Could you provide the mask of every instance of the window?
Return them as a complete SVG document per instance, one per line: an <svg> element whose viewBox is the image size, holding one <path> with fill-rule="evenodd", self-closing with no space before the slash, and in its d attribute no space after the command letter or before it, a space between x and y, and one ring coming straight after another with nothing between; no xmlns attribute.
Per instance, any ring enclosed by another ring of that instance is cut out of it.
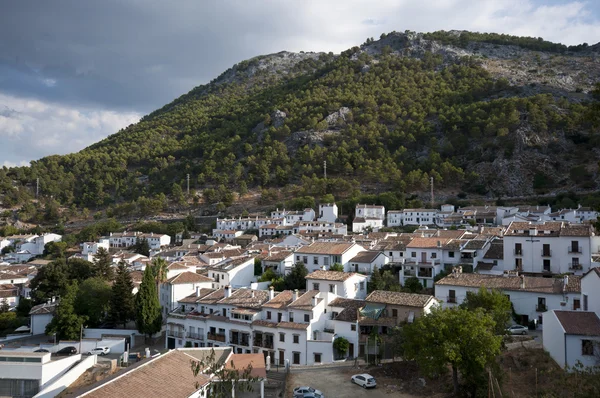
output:
<svg viewBox="0 0 600 398"><path fill-rule="evenodd" d="M319 290L320 285L318 284L320 283L313 283L313 290Z"/></svg>
<svg viewBox="0 0 600 398"><path fill-rule="evenodd" d="M321 363L321 354L319 353L314 353L314 362L317 363Z"/></svg>
<svg viewBox="0 0 600 398"><path fill-rule="evenodd" d="M279 323L280 322L282 321L282 313L278 313L278 319L277 317Z"/></svg>
<svg viewBox="0 0 600 398"><path fill-rule="evenodd" d="M393 255L393 253L391 252L389 252L389 257L392 257Z"/></svg>
<svg viewBox="0 0 600 398"><path fill-rule="evenodd" d="M550 248L550 244L543 244L542 255L545 256L550 256L551 254Z"/></svg>
<svg viewBox="0 0 600 398"><path fill-rule="evenodd" d="M579 310L581 307L580 299L574 299L573 302L573 310Z"/></svg>
<svg viewBox="0 0 600 398"><path fill-rule="evenodd" d="M303 256L303 262L304 264L308 264L308 258L307 256Z"/></svg>
<svg viewBox="0 0 600 398"><path fill-rule="evenodd" d="M351 324L351 331L356 331L356 324Z"/></svg>
<svg viewBox="0 0 600 398"><path fill-rule="evenodd" d="M281 342L285 342L285 333L279 333L279 341Z"/></svg>
<svg viewBox="0 0 600 398"><path fill-rule="evenodd" d="M452 258L456 257L455 256L455 252L454 251L450 251L449 253L449 257Z"/></svg>
<svg viewBox="0 0 600 398"><path fill-rule="evenodd" d="M392 316L394 317L398 317L398 310L396 309L392 309Z"/></svg>
<svg viewBox="0 0 600 398"><path fill-rule="evenodd" d="M296 256L296 262L300 262L300 256Z"/></svg>
<svg viewBox="0 0 600 398"><path fill-rule="evenodd" d="M360 290L364 290L364 281L363 281L359 283L360 289Z"/></svg>
<svg viewBox="0 0 600 398"><path fill-rule="evenodd" d="M544 259L543 262L543 271L548 272L552 271L551 270L551 267L550 260L548 259Z"/></svg>
<svg viewBox="0 0 600 398"><path fill-rule="evenodd" d="M300 352L293 352L293 364L300 364Z"/></svg>
<svg viewBox="0 0 600 398"><path fill-rule="evenodd" d="M305 322L309 323L310 321L310 316L309 314L305 314L304 317L304 322Z"/></svg>
<svg viewBox="0 0 600 398"><path fill-rule="evenodd" d="M294 322L294 317L293 312L289 312L289 320L290 322Z"/></svg>
<svg viewBox="0 0 600 398"><path fill-rule="evenodd" d="M330 265L329 264L329 259L328 257L324 257L323 260L323 264L326 266Z"/></svg>
<svg viewBox="0 0 600 398"><path fill-rule="evenodd" d="M299 335L295 334L293 336L293 343L295 344L299 344Z"/></svg>
<svg viewBox="0 0 600 398"><path fill-rule="evenodd" d="M329 292L331 293L335 293L335 286L334 284L330 284L329 287Z"/></svg>
<svg viewBox="0 0 600 398"><path fill-rule="evenodd" d="M452 289L450 291L449 289L448 303L456 303L456 291Z"/></svg>
<svg viewBox="0 0 600 398"><path fill-rule="evenodd" d="M594 355L594 342L591 340L582 340L582 355L585 355L589 356Z"/></svg>
<svg viewBox="0 0 600 398"><path fill-rule="evenodd" d="M319 264L318 259L318 258L319 257L315 256L313 258L313 263L314 265L318 265Z"/></svg>
<svg viewBox="0 0 600 398"><path fill-rule="evenodd" d="M437 257L437 253L431 253L431 258L434 259Z"/></svg>
<svg viewBox="0 0 600 398"><path fill-rule="evenodd" d="M521 243L515 243L515 245L514 254L518 255L522 255L522 247Z"/></svg>
<svg viewBox="0 0 600 398"><path fill-rule="evenodd" d="M411 257L416 258L417 256L416 252L411 252Z"/></svg>
<svg viewBox="0 0 600 398"><path fill-rule="evenodd" d="M588 311L588 296L587 294L583 294L583 311Z"/></svg>
<svg viewBox="0 0 600 398"><path fill-rule="evenodd" d="M271 319L271 311L267 311L267 319Z"/></svg>

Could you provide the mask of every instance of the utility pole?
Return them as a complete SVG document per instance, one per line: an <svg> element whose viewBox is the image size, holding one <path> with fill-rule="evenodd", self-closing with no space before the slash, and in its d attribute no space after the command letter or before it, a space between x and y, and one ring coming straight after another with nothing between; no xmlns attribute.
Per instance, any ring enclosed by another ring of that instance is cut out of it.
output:
<svg viewBox="0 0 600 398"><path fill-rule="evenodd" d="M39 178L36 178L36 199L38 199L39 193Z"/></svg>
<svg viewBox="0 0 600 398"><path fill-rule="evenodd" d="M324 178L327 179L327 163L328 162L324 161Z"/></svg>
<svg viewBox="0 0 600 398"><path fill-rule="evenodd" d="M434 185L434 181L433 177L430 178L431 192L431 207L433 210L434 206L434 188L433 183Z"/></svg>
<svg viewBox="0 0 600 398"><path fill-rule="evenodd" d="M190 175L188 172L187 177L187 195L189 198L190 182Z"/></svg>

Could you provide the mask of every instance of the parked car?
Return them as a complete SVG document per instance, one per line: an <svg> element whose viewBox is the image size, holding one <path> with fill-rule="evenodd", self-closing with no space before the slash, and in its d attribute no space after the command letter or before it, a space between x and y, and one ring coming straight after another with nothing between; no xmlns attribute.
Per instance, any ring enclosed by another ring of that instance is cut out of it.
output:
<svg viewBox="0 0 600 398"><path fill-rule="evenodd" d="M293 390L294 398L324 398L324 397L321 391L308 386L300 386L302 387L298 387Z"/></svg>
<svg viewBox="0 0 600 398"><path fill-rule="evenodd" d="M351 378L351 382L363 387L364 388L375 388L377 384L376 385L376 381L374 377L368 374L356 374L358 375L353 375Z"/></svg>
<svg viewBox="0 0 600 398"><path fill-rule="evenodd" d="M39 353L47 353L50 351L46 349L37 349L39 350L35 350L34 352Z"/></svg>
<svg viewBox="0 0 600 398"><path fill-rule="evenodd" d="M66 347L65 347L56 352L56 355L65 355L69 356L77 353L77 351L76 347L70 346Z"/></svg>
<svg viewBox="0 0 600 398"><path fill-rule="evenodd" d="M513 325L506 329L506 333L508 334L515 335L527 335L528 333L528 327L520 325Z"/></svg>
<svg viewBox="0 0 600 398"><path fill-rule="evenodd" d="M96 347L88 352L88 355L99 355L103 356L111 352L109 347Z"/></svg>

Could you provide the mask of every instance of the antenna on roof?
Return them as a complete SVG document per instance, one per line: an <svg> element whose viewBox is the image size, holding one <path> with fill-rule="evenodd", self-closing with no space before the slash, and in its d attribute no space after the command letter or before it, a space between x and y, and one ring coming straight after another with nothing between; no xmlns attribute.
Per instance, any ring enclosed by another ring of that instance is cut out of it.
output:
<svg viewBox="0 0 600 398"><path fill-rule="evenodd" d="M434 185L434 181L433 177L430 178L431 192L431 208L434 208L434 188L433 183Z"/></svg>

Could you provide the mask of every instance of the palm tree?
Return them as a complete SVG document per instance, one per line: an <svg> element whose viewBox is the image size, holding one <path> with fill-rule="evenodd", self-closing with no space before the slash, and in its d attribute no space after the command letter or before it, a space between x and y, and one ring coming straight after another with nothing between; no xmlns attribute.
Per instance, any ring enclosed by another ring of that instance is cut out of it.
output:
<svg viewBox="0 0 600 398"><path fill-rule="evenodd" d="M157 292L160 300L160 285L167 280L167 264L166 260L160 257L155 257L152 261L151 265L154 276L157 286Z"/></svg>

